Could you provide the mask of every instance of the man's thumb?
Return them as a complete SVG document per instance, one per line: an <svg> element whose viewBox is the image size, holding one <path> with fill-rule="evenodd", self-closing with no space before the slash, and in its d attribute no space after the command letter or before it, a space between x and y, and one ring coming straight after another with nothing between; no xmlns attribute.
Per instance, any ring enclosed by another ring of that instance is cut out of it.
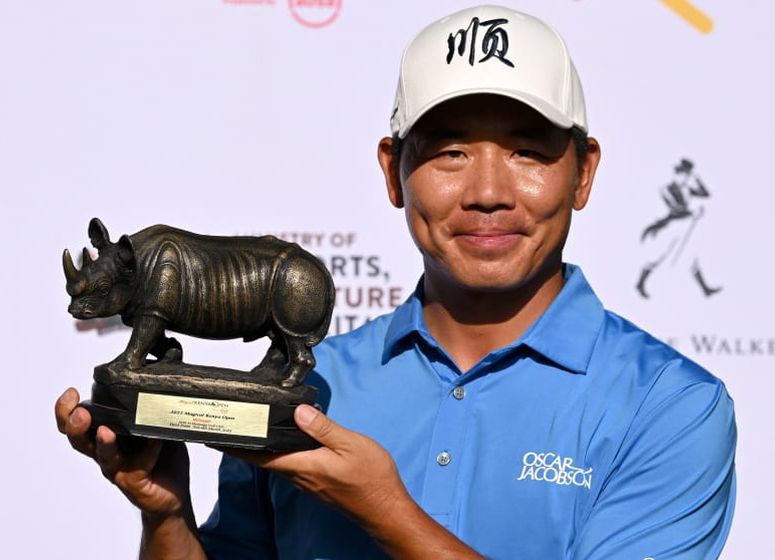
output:
<svg viewBox="0 0 775 560"><path fill-rule="evenodd" d="M301 404L295 409L294 418L297 424L301 430L325 446L331 449L336 449L338 444L343 438L345 430L339 426L318 410L312 406Z"/></svg>

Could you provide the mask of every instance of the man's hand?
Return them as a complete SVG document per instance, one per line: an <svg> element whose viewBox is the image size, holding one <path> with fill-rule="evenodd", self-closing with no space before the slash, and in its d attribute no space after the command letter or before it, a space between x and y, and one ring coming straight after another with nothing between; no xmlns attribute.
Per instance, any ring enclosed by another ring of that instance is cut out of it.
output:
<svg viewBox="0 0 775 560"><path fill-rule="evenodd" d="M393 557L407 559L434 557L463 559L481 557L424 513L412 499L403 485L394 462L388 452L372 439L341 427L311 406L301 405L296 409L294 418L300 429L321 443L323 447L313 450L279 454L224 448L224 452L234 455L258 466L278 472L290 479L296 486L343 510L352 517Z"/></svg>
<svg viewBox="0 0 775 560"><path fill-rule="evenodd" d="M99 426L93 439L89 435L91 416L87 410L78 406L79 393L71 387L56 402L55 413L59 431L67 435L72 447L96 461L105 477L119 488L131 502L145 513L154 516L176 515L181 513L188 502L188 456L184 444L164 443L157 440L148 440L138 452L130 456L124 456L119 449L116 434L105 426Z"/></svg>
<svg viewBox="0 0 775 560"><path fill-rule="evenodd" d="M369 529L368 525L371 519L378 519L391 514L394 508L403 500L410 499L400 479L394 462L385 449L369 438L341 427L311 406L301 405L295 411L295 421L303 431L321 443L323 447L314 450L280 454L223 448L223 451L248 461L255 465L279 472L288 478L298 487L343 510Z"/></svg>
<svg viewBox="0 0 775 560"><path fill-rule="evenodd" d="M80 397L76 389L70 388L64 392L55 405L55 415L59 431L67 435L72 447L96 461L105 477L119 488L130 501L142 511L144 531L141 553L141 558L204 558L196 536L196 528L189 493L189 460L185 445L181 443L149 440L135 453L125 455L120 451L115 433L105 426L98 427L94 438L90 437L91 417L87 410L78 406Z"/></svg>

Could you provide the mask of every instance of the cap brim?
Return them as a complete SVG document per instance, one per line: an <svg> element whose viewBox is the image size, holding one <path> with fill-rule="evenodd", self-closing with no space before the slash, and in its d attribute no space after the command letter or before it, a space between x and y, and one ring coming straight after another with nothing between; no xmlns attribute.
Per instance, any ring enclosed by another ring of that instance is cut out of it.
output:
<svg viewBox="0 0 775 560"><path fill-rule="evenodd" d="M568 129L577 126L586 132L585 127L574 122L560 111L551 105L540 99L527 93L497 88L473 88L453 92L436 98L424 105L420 110L416 111L413 119L406 121L398 132L399 138L404 139L411 128L426 114L434 108L447 101L465 96L479 94L494 94L510 98L525 104L539 113L556 126L563 129Z"/></svg>

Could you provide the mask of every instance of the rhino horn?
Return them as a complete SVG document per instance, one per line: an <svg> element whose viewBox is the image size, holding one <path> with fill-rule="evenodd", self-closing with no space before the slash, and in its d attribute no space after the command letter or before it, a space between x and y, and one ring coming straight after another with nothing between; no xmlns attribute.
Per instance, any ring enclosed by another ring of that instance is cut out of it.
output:
<svg viewBox="0 0 775 560"><path fill-rule="evenodd" d="M68 250L65 248L63 255L63 266L67 282L71 283L76 282L79 278L79 273L74 264L71 256Z"/></svg>
<svg viewBox="0 0 775 560"><path fill-rule="evenodd" d="M83 249L81 264L82 268L87 265L94 261L93 260L89 251L85 246Z"/></svg>

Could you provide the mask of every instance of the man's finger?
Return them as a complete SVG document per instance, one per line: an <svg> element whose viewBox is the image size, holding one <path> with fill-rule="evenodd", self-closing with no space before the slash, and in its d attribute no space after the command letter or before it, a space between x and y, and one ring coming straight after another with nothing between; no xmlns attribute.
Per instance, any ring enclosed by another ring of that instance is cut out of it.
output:
<svg viewBox="0 0 775 560"><path fill-rule="evenodd" d="M331 420L325 415L312 406L302 404L297 407L294 413L294 419L301 430L328 448L335 451L345 446L348 441L348 437L352 437L353 433L340 426Z"/></svg>
<svg viewBox="0 0 775 560"><path fill-rule="evenodd" d="M66 432L66 424L70 415L78 404L80 398L77 390L71 387L66 390L57 400L55 404L55 414L58 430L65 435Z"/></svg>
<svg viewBox="0 0 775 560"><path fill-rule="evenodd" d="M82 407L76 407L69 415L64 427L64 432L67 436L72 447L78 451L90 457L94 457L94 443L89 436L89 430L91 423L91 416L87 410Z"/></svg>
<svg viewBox="0 0 775 560"><path fill-rule="evenodd" d="M150 439L146 441L144 446L134 457L132 461L133 466L144 472L148 473L152 472L158 461L164 444L163 440Z"/></svg>
<svg viewBox="0 0 775 560"><path fill-rule="evenodd" d="M115 433L105 426L101 426L97 429L95 453L97 461L104 475L112 481L117 471L122 459L118 447Z"/></svg>

